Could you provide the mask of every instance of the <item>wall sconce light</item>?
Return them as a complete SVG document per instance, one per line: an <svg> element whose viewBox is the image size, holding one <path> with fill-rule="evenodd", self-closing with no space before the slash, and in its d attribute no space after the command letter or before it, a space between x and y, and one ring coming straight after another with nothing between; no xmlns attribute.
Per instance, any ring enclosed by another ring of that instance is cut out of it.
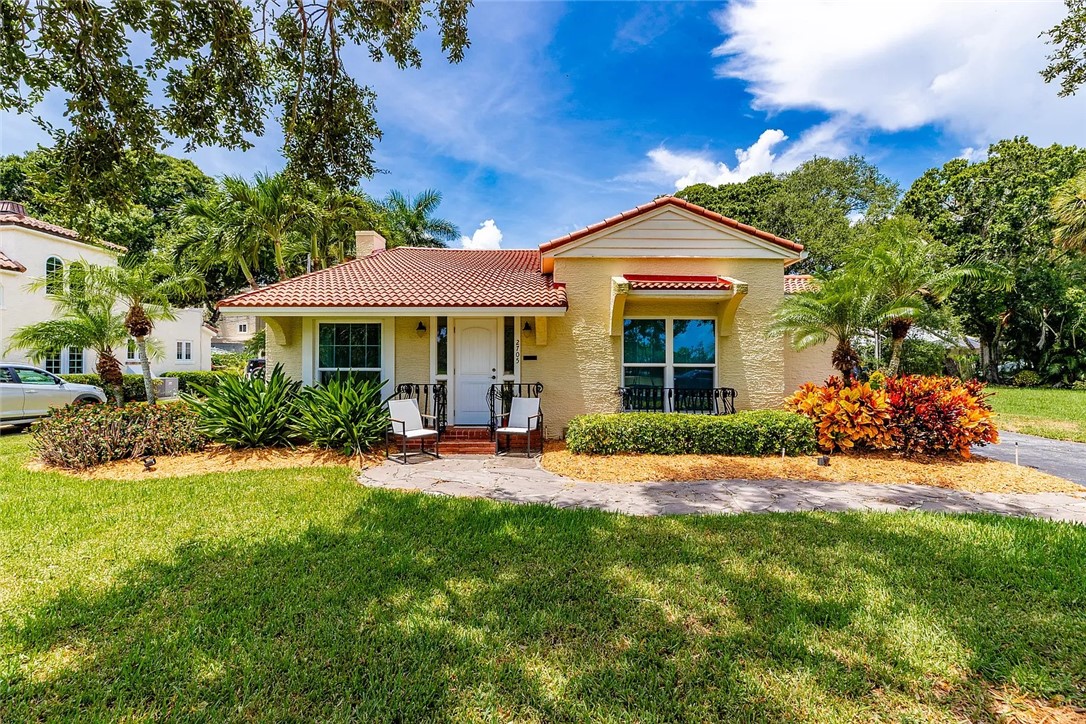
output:
<svg viewBox="0 0 1086 724"><path fill-rule="evenodd" d="M522 331L527 332L531 332L534 330L533 329L530 322L529 321L525 321Z"/></svg>
<svg viewBox="0 0 1086 724"><path fill-rule="evenodd" d="M427 328L422 320L420 321L416 328L416 332L421 335L427 333Z"/></svg>

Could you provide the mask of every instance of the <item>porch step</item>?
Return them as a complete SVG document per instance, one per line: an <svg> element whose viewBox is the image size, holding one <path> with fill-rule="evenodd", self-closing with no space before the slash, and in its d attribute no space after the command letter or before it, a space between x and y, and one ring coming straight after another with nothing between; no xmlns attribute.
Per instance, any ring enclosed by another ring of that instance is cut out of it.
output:
<svg viewBox="0 0 1086 724"><path fill-rule="evenodd" d="M460 427L448 426L442 434L442 442L458 440L473 441L490 441L490 435L489 430L486 426L476 427Z"/></svg>

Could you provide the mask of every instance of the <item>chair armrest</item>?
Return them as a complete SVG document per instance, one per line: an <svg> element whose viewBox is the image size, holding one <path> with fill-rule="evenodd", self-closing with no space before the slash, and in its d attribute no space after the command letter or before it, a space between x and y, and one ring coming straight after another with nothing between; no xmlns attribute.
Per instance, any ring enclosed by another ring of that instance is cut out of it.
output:
<svg viewBox="0 0 1086 724"><path fill-rule="evenodd" d="M404 434L406 433L406 421L394 419L390 419L390 425L393 429L393 432L395 432L394 426L398 423L401 427L401 433Z"/></svg>
<svg viewBox="0 0 1086 724"><path fill-rule="evenodd" d="M542 413L534 415L528 417L528 430L538 429L539 425L539 421L541 421L542 417ZM536 423L533 426L532 421L536 419Z"/></svg>
<svg viewBox="0 0 1086 724"><path fill-rule="evenodd" d="M421 414L420 412L420 417L424 419L437 420L437 418L435 415Z"/></svg>
<svg viewBox="0 0 1086 724"><path fill-rule="evenodd" d="M510 413L500 413L492 416L491 418L492 422L498 421L502 421L507 419Z"/></svg>

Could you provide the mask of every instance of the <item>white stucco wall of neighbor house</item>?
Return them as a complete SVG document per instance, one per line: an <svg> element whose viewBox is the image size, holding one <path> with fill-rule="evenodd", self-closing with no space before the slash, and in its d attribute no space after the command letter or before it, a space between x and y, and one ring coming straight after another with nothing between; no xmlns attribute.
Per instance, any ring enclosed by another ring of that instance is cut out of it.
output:
<svg viewBox="0 0 1086 724"><path fill-rule="evenodd" d="M45 277L49 259L59 259L66 284L73 262L86 265L113 266L118 262L116 252L69 238L14 225L0 225L0 252L26 267L25 273L0 269L0 359L11 362L37 364L59 374L94 373L97 360L92 350L62 350L57 359L33 361L26 350L11 347L11 336L19 327L55 318L54 303L44 288L30 289L31 284ZM152 371L156 374L171 370L211 370L210 352L212 331L203 324L203 309L178 310L177 320L158 322L154 335L163 347L164 355L152 361ZM127 348L123 344L115 352L122 365L131 366ZM177 341L191 341L191 353L183 345L182 356L192 359L177 359Z"/></svg>

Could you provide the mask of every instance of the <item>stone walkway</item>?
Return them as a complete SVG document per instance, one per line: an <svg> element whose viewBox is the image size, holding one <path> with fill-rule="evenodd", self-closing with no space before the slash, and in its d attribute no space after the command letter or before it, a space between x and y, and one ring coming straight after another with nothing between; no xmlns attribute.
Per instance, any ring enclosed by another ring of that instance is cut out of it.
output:
<svg viewBox="0 0 1086 724"><path fill-rule="evenodd" d="M505 502L546 504L564 508L590 508L636 515L736 513L746 512L840 511L853 510L884 511L914 510L950 513L982 512L1016 516L1028 516L1086 524L1086 496L1055 493L1023 494L971 493L925 486L811 482L726 480L677 483L652 482L627 484L581 482L542 470L535 460L473 456L457 456L405 465L389 462L362 472L360 480L365 486L461 497L482 497Z"/></svg>

